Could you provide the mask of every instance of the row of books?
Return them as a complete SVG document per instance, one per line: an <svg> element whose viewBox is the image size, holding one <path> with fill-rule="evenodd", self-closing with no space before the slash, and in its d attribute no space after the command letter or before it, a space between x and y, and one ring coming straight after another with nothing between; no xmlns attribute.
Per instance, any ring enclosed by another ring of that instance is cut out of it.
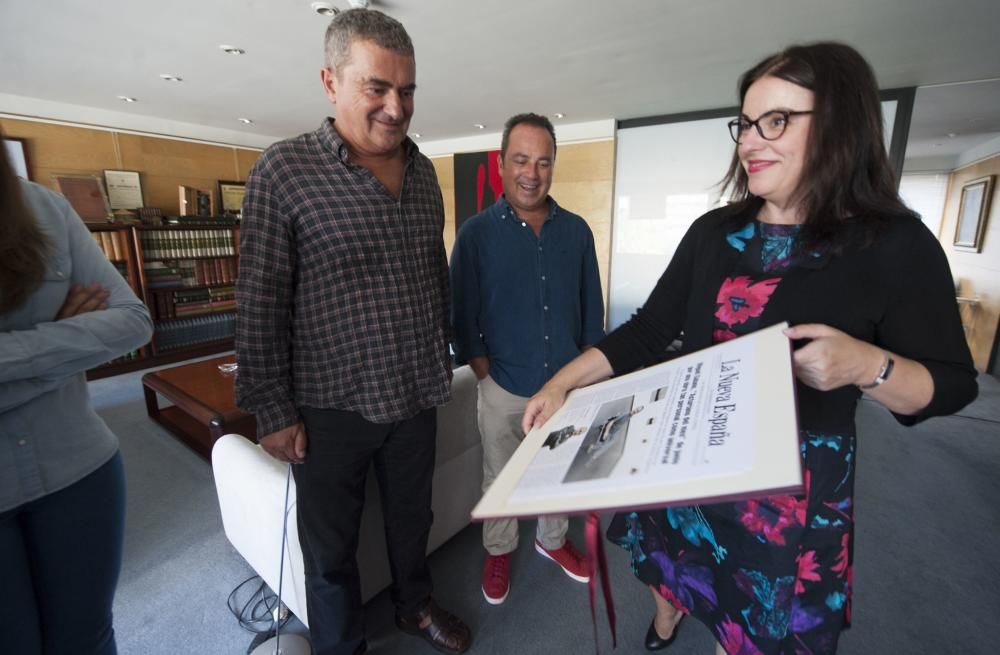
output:
<svg viewBox="0 0 1000 655"><path fill-rule="evenodd" d="M231 286L224 287L179 291L169 294L155 294L155 310L157 318L164 319L183 318L225 312L234 312L236 307L235 288Z"/></svg>
<svg viewBox="0 0 1000 655"><path fill-rule="evenodd" d="M170 259L190 257L205 257L234 256L238 255L238 237L235 230L225 229L209 230L147 230L140 232L141 243L145 259Z"/></svg>
<svg viewBox="0 0 1000 655"><path fill-rule="evenodd" d="M235 313L223 313L165 321L157 323L154 338L158 351L166 351L226 339L233 338L235 331Z"/></svg>
<svg viewBox="0 0 1000 655"><path fill-rule="evenodd" d="M144 261L143 266L147 287L152 290L209 285L223 285L235 282L238 274L238 260L234 258L215 258L213 259Z"/></svg>
<svg viewBox="0 0 1000 655"><path fill-rule="evenodd" d="M124 262L126 258L127 244L124 240L126 236L125 232L111 231L95 231L91 233L95 241L104 253L107 258L113 262Z"/></svg>
<svg viewBox="0 0 1000 655"><path fill-rule="evenodd" d="M235 298L235 285L224 285L222 286L205 288L201 289L193 289L179 290L172 293L171 296L176 304L181 304L201 302L212 300L225 300Z"/></svg>
<svg viewBox="0 0 1000 655"><path fill-rule="evenodd" d="M166 224L190 226L239 225L239 215L206 216L186 215L184 216L168 216L162 217L162 222Z"/></svg>

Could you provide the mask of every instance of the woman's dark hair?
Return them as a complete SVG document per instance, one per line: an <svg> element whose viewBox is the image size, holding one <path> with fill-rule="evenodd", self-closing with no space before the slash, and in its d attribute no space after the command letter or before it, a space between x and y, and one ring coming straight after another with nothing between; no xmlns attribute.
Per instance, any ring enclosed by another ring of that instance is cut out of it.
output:
<svg viewBox="0 0 1000 655"><path fill-rule="evenodd" d="M800 242L803 247L841 244L846 235L845 224L856 222L864 226L864 241L869 241L884 221L912 213L899 198L895 175L885 150L881 106L874 72L862 56L850 46L832 41L794 46L766 58L744 74L739 80L739 95L741 108L749 87L758 80L769 76L782 79L812 91L815 99L808 139L808 151L796 195L804 219ZM760 206L761 201L749 193L747 175L735 150L729 170L722 183L744 207Z"/></svg>
<svg viewBox="0 0 1000 655"><path fill-rule="evenodd" d="M0 314L19 308L39 285L44 275L48 245L46 237L25 204L22 196L20 184L5 153L0 153Z"/></svg>

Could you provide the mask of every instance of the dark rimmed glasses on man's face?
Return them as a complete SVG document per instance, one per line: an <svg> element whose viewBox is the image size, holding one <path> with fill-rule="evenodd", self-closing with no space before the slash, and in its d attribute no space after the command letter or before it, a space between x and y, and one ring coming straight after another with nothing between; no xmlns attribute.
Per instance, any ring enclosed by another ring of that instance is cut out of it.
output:
<svg viewBox="0 0 1000 655"><path fill-rule="evenodd" d="M766 140L777 140L783 135L788 125L791 116L811 114L813 110L803 111L772 110L765 113L753 121L744 116L734 119L728 123L731 137L738 145L743 136L751 127L755 127L759 135Z"/></svg>

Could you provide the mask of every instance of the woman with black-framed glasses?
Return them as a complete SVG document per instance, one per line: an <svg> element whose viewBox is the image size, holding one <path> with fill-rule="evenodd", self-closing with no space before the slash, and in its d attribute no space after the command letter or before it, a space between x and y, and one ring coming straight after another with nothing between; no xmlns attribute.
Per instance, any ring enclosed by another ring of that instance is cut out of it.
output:
<svg viewBox="0 0 1000 655"><path fill-rule="evenodd" d="M543 424L562 403L568 390L660 361L672 339L682 334L684 354L788 320L792 346L806 493L735 502L616 514L607 537L631 552L634 572L652 591L657 611L645 637L648 650L661 650L674 642L681 617L690 614L708 627L718 643L715 651L731 654L835 653L840 632L849 625L852 582L853 492L856 454L855 413L862 392L887 408L905 425L956 411L976 397L976 375L958 315L948 263L937 240L901 202L883 143L881 110L874 73L858 52L840 43L794 46L757 64L740 78L741 115L728 125L736 146L725 184L736 202L702 216L692 225L646 303L624 324L565 367L527 404L524 429Z"/></svg>

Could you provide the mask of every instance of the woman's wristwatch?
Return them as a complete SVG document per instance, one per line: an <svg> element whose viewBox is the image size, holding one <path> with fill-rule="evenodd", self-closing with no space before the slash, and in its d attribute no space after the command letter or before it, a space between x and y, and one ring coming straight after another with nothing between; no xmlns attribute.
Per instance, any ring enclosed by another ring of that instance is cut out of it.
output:
<svg viewBox="0 0 1000 655"><path fill-rule="evenodd" d="M892 373L894 366L894 360L887 351L883 350L883 362L877 377L869 384L856 385L863 390L869 390L878 387L886 381Z"/></svg>

